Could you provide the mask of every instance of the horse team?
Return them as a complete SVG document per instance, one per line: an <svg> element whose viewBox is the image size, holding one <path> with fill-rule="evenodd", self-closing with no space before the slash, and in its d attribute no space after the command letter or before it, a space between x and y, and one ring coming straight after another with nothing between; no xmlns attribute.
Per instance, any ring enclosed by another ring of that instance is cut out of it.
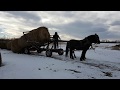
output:
<svg viewBox="0 0 120 90"><path fill-rule="evenodd" d="M80 61L82 61L86 59L85 55L90 46L92 46L92 43L99 44L100 44L100 40L98 35L96 34L92 35L91 35L87 37L86 37L82 40L71 40L67 42L66 49L66 58L68 55L69 50L70 52L70 58L72 59L76 58L74 51L77 50L82 50L82 55L81 53Z"/></svg>

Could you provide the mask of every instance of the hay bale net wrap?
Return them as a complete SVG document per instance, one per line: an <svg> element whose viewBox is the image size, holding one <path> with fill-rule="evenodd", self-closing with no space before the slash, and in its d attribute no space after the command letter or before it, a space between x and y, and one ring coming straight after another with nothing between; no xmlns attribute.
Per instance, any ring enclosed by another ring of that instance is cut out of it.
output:
<svg viewBox="0 0 120 90"><path fill-rule="evenodd" d="M24 48L30 46L30 45L31 44L26 42L29 41L38 42L42 44L47 43L50 39L50 34L48 30L48 28L44 27L40 27L38 28L30 31L26 34L25 34L18 39L18 45L22 48Z"/></svg>

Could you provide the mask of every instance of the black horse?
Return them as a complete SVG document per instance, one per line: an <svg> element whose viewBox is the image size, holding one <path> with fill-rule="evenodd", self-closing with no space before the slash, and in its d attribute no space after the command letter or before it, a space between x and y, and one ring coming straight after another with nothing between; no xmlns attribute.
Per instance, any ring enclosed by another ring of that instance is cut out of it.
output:
<svg viewBox="0 0 120 90"><path fill-rule="evenodd" d="M70 51L70 58L73 59L74 59L75 56L76 58L74 51L75 50L83 50L82 53L81 58L80 56L80 61L82 61L86 59L85 55L90 46L92 46L92 43L100 44L99 36L96 34L92 35L91 35L87 37L82 40L71 40L67 42L66 49L66 58L68 55L68 51ZM74 58L73 56L74 54Z"/></svg>

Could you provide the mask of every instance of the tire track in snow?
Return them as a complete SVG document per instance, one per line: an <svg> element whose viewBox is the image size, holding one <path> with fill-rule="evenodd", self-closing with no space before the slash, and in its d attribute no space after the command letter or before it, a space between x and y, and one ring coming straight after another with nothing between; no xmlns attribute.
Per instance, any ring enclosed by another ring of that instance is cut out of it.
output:
<svg viewBox="0 0 120 90"><path fill-rule="evenodd" d="M80 61L78 57L75 59L74 60L69 58L69 57L62 56L56 55L52 55L52 57L45 57L47 56L43 53L37 54L39 53L33 53L30 55L44 56L42 57L49 58L54 58L54 59L63 61L67 62L71 62L72 64L77 63L81 63L86 65L93 66L99 68L103 70L105 69L109 69L113 71L120 71L120 63L111 62L107 61L99 61L92 59L86 59L86 61ZM103 54L102 51L101 54Z"/></svg>

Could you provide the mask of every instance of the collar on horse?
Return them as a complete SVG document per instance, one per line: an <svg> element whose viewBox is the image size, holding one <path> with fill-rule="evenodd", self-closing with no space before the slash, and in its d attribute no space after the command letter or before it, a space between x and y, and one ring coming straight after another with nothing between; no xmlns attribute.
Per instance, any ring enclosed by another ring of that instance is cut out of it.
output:
<svg viewBox="0 0 120 90"><path fill-rule="evenodd" d="M87 45L92 44L88 38L85 38L83 41L84 45Z"/></svg>

